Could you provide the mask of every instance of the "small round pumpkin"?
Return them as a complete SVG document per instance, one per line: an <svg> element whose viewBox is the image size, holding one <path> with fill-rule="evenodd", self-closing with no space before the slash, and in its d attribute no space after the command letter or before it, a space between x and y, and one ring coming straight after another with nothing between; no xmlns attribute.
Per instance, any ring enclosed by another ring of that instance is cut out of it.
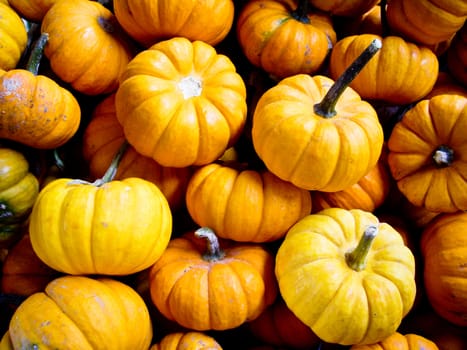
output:
<svg viewBox="0 0 467 350"><path fill-rule="evenodd" d="M417 334L406 334L404 335L398 332L396 332L391 335L385 339L375 344L369 345L355 345L350 348L350 350L391 350L395 349L402 350L439 350L438 346L432 341L429 339Z"/></svg>
<svg viewBox="0 0 467 350"><path fill-rule="evenodd" d="M149 47L157 42L175 37L184 37L192 41L199 40L214 46L223 40L229 32L232 26L234 18L234 0L210 0L206 1L188 0L175 1L171 0L140 0L136 2L129 0L114 0L113 4L116 17L126 31L137 41L144 46Z"/></svg>
<svg viewBox="0 0 467 350"><path fill-rule="evenodd" d="M246 88L241 76L236 71L236 67L227 56L217 53L214 47L202 41L191 42L187 38L175 37L156 44L136 55L127 66L121 78L121 82L115 97L117 119L122 125L126 139L140 154L152 158L161 165L171 167L183 167L208 164L221 156L226 149L234 144L239 137L246 121Z"/></svg>
<svg viewBox="0 0 467 350"><path fill-rule="evenodd" d="M416 294L415 271L415 259L413 254L405 244L400 234L388 224L379 222L378 218L371 213L357 209L329 208L303 218L288 231L276 254L276 265L275 270L280 292L289 309L321 339L326 342L344 345L367 344L375 343L384 339L396 331L405 315L412 309Z"/></svg>
<svg viewBox="0 0 467 350"><path fill-rule="evenodd" d="M43 292L39 292L30 296L18 306L11 319L8 330L13 349L61 349L65 350L78 349L86 350L107 349L124 349L145 350L149 348L153 334L152 325L146 305L140 296L129 286L119 281L108 278L94 279L82 276L65 276L57 278L49 283Z"/></svg>
<svg viewBox="0 0 467 350"><path fill-rule="evenodd" d="M228 241L217 238L212 230L204 228L186 233L179 237L173 238L159 260L149 270L149 286L152 301L162 315L186 328L199 331L232 329L258 317L277 298L277 286L274 274L274 257L265 247L259 244Z"/></svg>
<svg viewBox="0 0 467 350"><path fill-rule="evenodd" d="M216 233L218 237L246 242L262 242L273 241L283 237L288 229L297 221L311 212L311 198L309 192L279 178L267 170L261 171L246 168L241 170L227 164L212 163L197 169L189 181L186 193L186 206L191 217L198 225L212 228Z"/></svg>
<svg viewBox="0 0 467 350"><path fill-rule="evenodd" d="M49 40L44 52L50 63L51 69L63 81L70 84L76 91L89 95L96 95L114 92L118 86L118 79L135 52L132 42L125 34L113 13L97 1L80 0L56 1L46 13L41 23L41 32L49 34Z"/></svg>
<svg viewBox="0 0 467 350"><path fill-rule="evenodd" d="M26 28L22 20L15 10L10 6L7 0L0 0L0 7L0 69L9 70L17 67L17 65L21 57L27 46L28 36Z"/></svg>
<svg viewBox="0 0 467 350"><path fill-rule="evenodd" d="M241 9L236 25L236 30L238 41L245 55L250 62L278 79L300 73L313 74L322 68L331 49L336 40L336 34L333 28L331 17L327 14L316 11L308 11L308 0L297 1L293 0L253 0L247 2Z"/></svg>
<svg viewBox="0 0 467 350"><path fill-rule="evenodd" d="M184 332L180 332L170 333L164 336L158 343L151 346L150 350L187 350L185 349L194 350L222 350L221 346L212 336L205 334L201 332L193 331L188 331Z"/></svg>

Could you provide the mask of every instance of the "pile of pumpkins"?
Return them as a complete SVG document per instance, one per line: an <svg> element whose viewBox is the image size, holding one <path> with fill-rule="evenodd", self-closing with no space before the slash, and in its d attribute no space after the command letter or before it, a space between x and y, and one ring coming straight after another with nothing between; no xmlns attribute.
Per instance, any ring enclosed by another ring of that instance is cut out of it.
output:
<svg viewBox="0 0 467 350"><path fill-rule="evenodd" d="M353 1L331 0L112 0L0 0L0 349L350 349L465 350L467 346L467 27L467 3L462 0L359 0Z"/></svg>

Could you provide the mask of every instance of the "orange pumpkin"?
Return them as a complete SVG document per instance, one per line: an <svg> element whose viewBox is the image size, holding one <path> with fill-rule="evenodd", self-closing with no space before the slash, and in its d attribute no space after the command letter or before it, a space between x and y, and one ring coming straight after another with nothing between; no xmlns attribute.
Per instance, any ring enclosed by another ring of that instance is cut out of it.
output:
<svg viewBox="0 0 467 350"><path fill-rule="evenodd" d="M245 55L250 62L278 79L300 73L312 74L321 69L333 45L336 41L336 34L333 28L331 17L327 14L315 10L309 12L308 5L308 0L299 0L297 5L297 0L250 0L241 9L236 25L236 30L238 41Z"/></svg>
<svg viewBox="0 0 467 350"><path fill-rule="evenodd" d="M158 343L151 346L150 350L184 350L188 349L193 350L222 350L221 346L213 337L208 335L201 332L191 331L187 331L185 332L179 332L166 334Z"/></svg>
<svg viewBox="0 0 467 350"><path fill-rule="evenodd" d="M431 340L417 334L407 334L403 335L398 332L396 332L391 335L385 339L375 344L369 345L355 345L349 348L352 350L390 350L394 349L403 350L439 350L438 346Z"/></svg>
<svg viewBox="0 0 467 350"><path fill-rule="evenodd" d="M10 6L14 8L20 15L30 21L35 22L41 22L46 13L53 4L59 0L8 0Z"/></svg>
<svg viewBox="0 0 467 350"><path fill-rule="evenodd" d="M263 245L250 243L237 243L229 241L218 240L213 231L205 227L172 239L161 257L150 269L149 282L151 298L158 310L167 318L176 322L186 328L199 331L232 329L256 318L270 305L274 302L278 292L274 271L274 257Z"/></svg>

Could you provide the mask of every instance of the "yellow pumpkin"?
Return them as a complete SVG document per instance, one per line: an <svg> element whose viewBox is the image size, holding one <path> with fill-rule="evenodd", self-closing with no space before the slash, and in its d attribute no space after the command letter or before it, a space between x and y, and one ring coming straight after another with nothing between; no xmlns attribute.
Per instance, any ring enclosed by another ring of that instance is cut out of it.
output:
<svg viewBox="0 0 467 350"><path fill-rule="evenodd" d="M7 0L1 0L0 5L0 69L9 70L17 67L17 65L27 45L28 37L26 28L20 17L17 13L9 4Z"/></svg>

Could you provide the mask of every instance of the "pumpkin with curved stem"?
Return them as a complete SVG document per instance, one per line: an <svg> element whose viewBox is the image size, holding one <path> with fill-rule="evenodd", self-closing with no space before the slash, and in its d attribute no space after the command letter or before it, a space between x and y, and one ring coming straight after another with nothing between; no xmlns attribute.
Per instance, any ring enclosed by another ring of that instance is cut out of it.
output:
<svg viewBox="0 0 467 350"><path fill-rule="evenodd" d="M392 175L397 182L397 186L404 196L413 204L434 212L453 212L467 209L467 175L466 160L463 155L463 151L467 143L463 130L467 125L467 97L459 95L441 94L428 99L421 100L412 108L406 112L401 121L397 123L393 129L388 141L388 162Z"/></svg>
<svg viewBox="0 0 467 350"><path fill-rule="evenodd" d="M128 178L121 180L112 179L125 148L121 147L104 177L92 183L66 178L59 178L49 183L41 190L31 213L29 227L32 246L38 257L48 265L58 271L74 275L81 274L126 275L141 271L154 264L166 248L171 235L172 223L172 215L166 198L155 184L140 178Z"/></svg>
<svg viewBox="0 0 467 350"><path fill-rule="evenodd" d="M404 335L398 332L396 332L391 335L385 339L375 344L369 345L355 345L350 348L350 350L390 350L394 349L403 350L439 350L438 346L434 342L429 339L424 337L417 334L406 334Z"/></svg>
<svg viewBox="0 0 467 350"><path fill-rule="evenodd" d="M295 75L284 79L264 93L260 98L254 111L252 125L252 140L256 152L269 170L280 178L305 189L333 192L342 190L356 183L376 165L381 154L383 143L383 131L375 110L368 102L362 100L358 94L347 85L379 49L381 42L376 39L336 82L325 76L318 75L313 77L303 74Z"/></svg>
<svg viewBox="0 0 467 350"><path fill-rule="evenodd" d="M227 163L223 164L212 163L197 169L189 181L186 193L186 203L189 214L198 225L209 227L215 231L218 237L245 242L262 242L273 241L283 237L290 226L311 211L311 202L310 193L306 190L298 188L292 184L280 179L269 171L258 171L246 168L244 169L231 166Z"/></svg>
<svg viewBox="0 0 467 350"><path fill-rule="evenodd" d="M435 84L439 68L439 62L437 56L428 48L414 44L396 36L387 36L383 38L375 34L361 34L344 37L336 43L330 55L329 68L330 77L335 79L341 75L346 68L369 43L378 38L382 41L382 48L375 56L362 70L356 78L350 83L350 87L357 91L363 99L401 105L415 102L426 96L431 90Z"/></svg>
<svg viewBox="0 0 467 350"><path fill-rule="evenodd" d="M44 34L38 38L32 51L26 69L13 69L6 72L0 70L0 138L11 140L32 147L40 149L49 149L56 148L64 144L72 138L78 129L81 119L81 109L77 100L70 91L62 87L52 79L44 75L38 75L39 66L44 47L48 41L48 35Z"/></svg>
<svg viewBox="0 0 467 350"><path fill-rule="evenodd" d="M213 337L208 335L201 332L193 331L188 331L184 332L180 332L170 333L164 336L158 343L151 346L150 350L183 350L187 349L194 350L222 350L221 346Z"/></svg>
<svg viewBox="0 0 467 350"><path fill-rule="evenodd" d="M250 320L257 318L277 298L277 287L274 275L274 257L263 245L251 243L239 243L218 239L213 231L207 228L201 228L193 232L189 232L179 237L173 238L159 260L149 270L149 286L152 301L156 307L167 319L172 320L186 328L199 331L233 329Z"/></svg>
<svg viewBox="0 0 467 350"><path fill-rule="evenodd" d="M57 278L49 283L43 292L35 293L22 302L16 310L11 319L8 330L13 348L17 349L21 348L60 349L66 350L77 349L89 350L104 349L124 349L145 350L149 348L153 334L152 325L146 305L140 296L129 286L119 281L108 278L94 279L82 276L65 276Z"/></svg>
<svg viewBox="0 0 467 350"><path fill-rule="evenodd" d="M85 160L89 165L90 176L95 179L103 176L110 165L113 157L120 146L125 140L123 129L116 116L115 103L115 94L111 94L99 103L92 112L92 117L84 131L82 141L83 156ZM147 180L156 184L166 198L172 210L177 209L184 205L185 199L185 192L193 170L188 167L181 168L165 167L159 164L151 158L139 154L134 148L130 146L123 155L114 178L116 180L132 177L138 177Z"/></svg>
<svg viewBox="0 0 467 350"><path fill-rule="evenodd" d="M453 324L463 327L467 327L467 274L465 260L465 254L467 250L467 237L465 233L467 225L467 213L463 211L455 213L444 213L438 216L428 223L423 230L420 244L423 261L423 271L425 291L431 305L437 314Z"/></svg>
<svg viewBox="0 0 467 350"><path fill-rule="evenodd" d="M76 91L89 95L96 95L114 92L118 86L118 79L135 52L132 42L125 34L121 28L113 13L97 1L78 0L58 1L52 5L43 18L41 24L41 32L49 34L49 40L44 52L50 63L51 69L63 81L70 84Z"/></svg>
<svg viewBox="0 0 467 350"><path fill-rule="evenodd" d="M117 118L122 125L126 139L140 154L152 158L161 165L171 167L183 167L208 164L221 156L226 149L234 144L242 132L246 119L246 88L241 76L237 73L234 64L227 56L217 53L214 47L201 41L192 42L185 38L178 37L162 41L139 53L128 65L121 78L121 82L116 94L115 101Z"/></svg>
<svg viewBox="0 0 467 350"><path fill-rule="evenodd" d="M277 252L275 270L280 292L289 309L323 341L344 345L371 344L382 340L396 331L405 315L412 309L416 294L415 271L415 258L397 231L386 223L380 223L376 216L371 213L357 209L329 208L303 218L289 230Z"/></svg>
<svg viewBox="0 0 467 350"><path fill-rule="evenodd" d="M205 1L189 0L176 1L168 0L142 0L138 1L124 0L113 0L115 15L125 30L138 42L147 47L151 46L157 42L175 37L184 37L192 41L200 40L214 46L223 40L229 32L232 26L234 18L234 2L230 0L209 0Z"/></svg>
<svg viewBox="0 0 467 350"><path fill-rule="evenodd" d="M0 15L1 19L0 24L0 69L9 70L17 67L21 57L27 46L28 36L26 28L20 17L14 9L10 5L7 0L0 0Z"/></svg>
<svg viewBox="0 0 467 350"><path fill-rule="evenodd" d="M236 25L236 30L238 41L247 59L254 65L259 67L278 79L300 73L312 74L322 68L329 53L337 39L330 16L315 10L309 11L308 0L291 0L250 0L241 9Z"/></svg>

